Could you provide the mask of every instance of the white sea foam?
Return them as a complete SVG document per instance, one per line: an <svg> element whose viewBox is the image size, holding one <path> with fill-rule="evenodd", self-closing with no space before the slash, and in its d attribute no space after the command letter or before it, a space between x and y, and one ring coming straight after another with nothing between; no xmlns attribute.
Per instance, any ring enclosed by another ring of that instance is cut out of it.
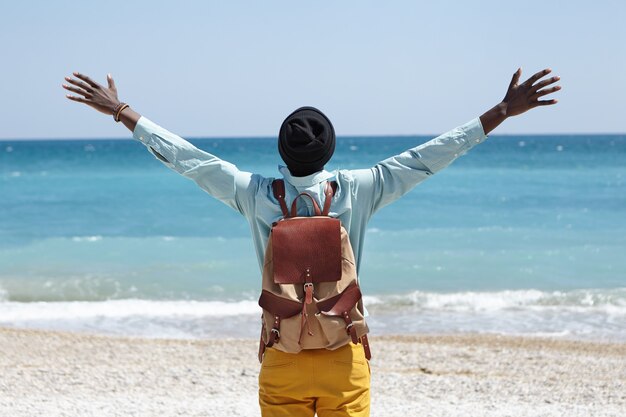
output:
<svg viewBox="0 0 626 417"><path fill-rule="evenodd" d="M522 290L508 290L492 292L463 292L445 293L416 291L400 295L364 295L364 302L369 308L381 311L407 310L412 311L490 312L495 312L507 310L516 311L524 310L535 311L549 310L554 311L601 311L609 314L626 315L626 288L614 289L588 289L546 292L534 289ZM228 301L176 300L123 299L100 301L11 302L7 302L8 292L0 287L0 308L0 320L35 319L41 317L62 319L68 317L78 315L85 317L138 315L153 316L187 315L194 316L222 316L255 313L257 308L256 301L251 299ZM211 288L214 293L224 293L224 288L214 284ZM44 286L52 285L51 281L45 281Z"/></svg>
<svg viewBox="0 0 626 417"><path fill-rule="evenodd" d="M586 339L626 341L626 288L612 289L591 289L568 291L511 290L494 292L473 292L439 293L418 292L402 295L377 295L363 297L370 314L368 320L374 333L416 333L479 332ZM181 300L167 301L132 299L99 301L14 302L0 301L0 326L7 326L93 332L134 336L187 338L206 337L253 337L258 330L260 308L254 298L244 300L222 301L201 301ZM0 290L0 299L8 297Z"/></svg>
<svg viewBox="0 0 626 417"><path fill-rule="evenodd" d="M91 302L85 301L59 302L34 302L30 303L16 302L6 302L0 303L0 323L48 321L102 318L125 318L135 316L140 316L145 318L182 317L190 318L231 316L243 314L252 314L259 313L260 309L255 301L248 300L231 302L219 301L163 301L127 299Z"/></svg>
<svg viewBox="0 0 626 417"><path fill-rule="evenodd" d="M555 291L549 292L532 289L524 290L508 290L493 292L472 292L438 293L417 291L403 295L389 295L368 297L364 299L368 306L384 311L399 309L409 309L413 311L483 312L514 311L526 310L531 311L592 312L602 312L609 315L615 315L626 316L626 288L614 289L586 289L567 291Z"/></svg>
<svg viewBox="0 0 626 417"><path fill-rule="evenodd" d="M626 342L626 288L610 289L585 289L565 291L513 290L493 292L430 293L417 291L406 295L386 295L364 298L370 314L370 327L384 333L431 333L464 332L493 333L542 337L552 337Z"/></svg>
<svg viewBox="0 0 626 417"><path fill-rule="evenodd" d="M35 302L31 303L11 302L0 302L0 326L54 330L92 332L104 334L164 338L233 337L248 337L256 333L261 310L255 301L222 302L218 301L160 301L138 300L112 300L96 302Z"/></svg>

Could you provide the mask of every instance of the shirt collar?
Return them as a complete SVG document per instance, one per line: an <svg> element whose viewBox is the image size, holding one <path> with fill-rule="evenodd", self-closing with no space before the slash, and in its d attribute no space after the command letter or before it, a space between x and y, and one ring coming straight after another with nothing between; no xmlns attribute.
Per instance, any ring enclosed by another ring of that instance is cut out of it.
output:
<svg viewBox="0 0 626 417"><path fill-rule="evenodd" d="M297 177L292 175L286 166L280 165L279 164L278 168L287 182L297 187L300 186L309 187L318 184L331 178L336 175L325 170L322 170L310 175L302 177Z"/></svg>

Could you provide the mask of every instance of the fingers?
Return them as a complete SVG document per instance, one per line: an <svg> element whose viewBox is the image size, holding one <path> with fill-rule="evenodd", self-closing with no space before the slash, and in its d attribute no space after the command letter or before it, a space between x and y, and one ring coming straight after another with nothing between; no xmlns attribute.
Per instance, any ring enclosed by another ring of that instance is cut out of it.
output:
<svg viewBox="0 0 626 417"><path fill-rule="evenodd" d="M542 81L531 87L531 93L534 93L543 88L560 80L560 76L555 76L548 79Z"/></svg>
<svg viewBox="0 0 626 417"><path fill-rule="evenodd" d="M114 81L111 74L109 73L107 76L108 87L111 89L115 89L116 90L115 82Z"/></svg>
<svg viewBox="0 0 626 417"><path fill-rule="evenodd" d="M71 100L83 103L89 103L89 101L88 100L81 97L74 96L67 94L66 97Z"/></svg>
<svg viewBox="0 0 626 417"><path fill-rule="evenodd" d="M77 80L71 78L66 76L65 79L65 80L74 85L83 89L88 92L92 92L93 90L93 88L89 85L81 81Z"/></svg>
<svg viewBox="0 0 626 417"><path fill-rule="evenodd" d="M531 102L536 100L540 97L553 93L560 90L562 86L556 86L549 88L538 91L533 95L530 98Z"/></svg>
<svg viewBox="0 0 626 417"><path fill-rule="evenodd" d="M68 84L62 84L62 87L69 91L85 96L87 98L91 98L92 96L90 93L85 91L85 90L67 85Z"/></svg>
<svg viewBox="0 0 626 417"><path fill-rule="evenodd" d="M522 68L520 67L513 75L512 79L510 83L509 88L510 89L518 83L522 73Z"/></svg>
<svg viewBox="0 0 626 417"><path fill-rule="evenodd" d="M538 80L551 72L551 69L547 68L534 74L534 75L524 82L527 86L531 86Z"/></svg>
<svg viewBox="0 0 626 417"><path fill-rule="evenodd" d="M551 100L539 100L532 103L531 102L530 108L532 108L540 106L553 105L559 102L557 101L559 100L553 99Z"/></svg>
<svg viewBox="0 0 626 417"><path fill-rule="evenodd" d="M80 79L84 81L88 84L93 88L98 88L101 86L98 84L86 75L76 72L74 72L73 75Z"/></svg>

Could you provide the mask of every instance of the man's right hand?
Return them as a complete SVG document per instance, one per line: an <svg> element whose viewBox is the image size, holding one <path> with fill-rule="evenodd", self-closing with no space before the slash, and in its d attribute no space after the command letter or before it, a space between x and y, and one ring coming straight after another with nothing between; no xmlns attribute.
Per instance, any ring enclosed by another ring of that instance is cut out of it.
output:
<svg viewBox="0 0 626 417"><path fill-rule="evenodd" d="M95 109L105 114L114 116L114 112L116 108L120 103L116 87L113 78L109 73L107 76L108 88L97 83L87 76L74 71L73 75L77 78L65 77L65 80L73 85L63 84L62 87L81 96L76 96L68 94L65 96L70 100L86 104ZM141 115L129 107L127 107L120 112L119 119L132 133L141 116Z"/></svg>
<svg viewBox="0 0 626 417"><path fill-rule="evenodd" d="M108 88L97 83L87 76L74 71L73 75L77 78L65 77L66 81L73 85L62 84L63 88L79 95L83 97L67 94L66 97L71 100L84 103L97 110L108 115L113 115L114 110L120 102L118 98L117 90L111 75L107 75Z"/></svg>

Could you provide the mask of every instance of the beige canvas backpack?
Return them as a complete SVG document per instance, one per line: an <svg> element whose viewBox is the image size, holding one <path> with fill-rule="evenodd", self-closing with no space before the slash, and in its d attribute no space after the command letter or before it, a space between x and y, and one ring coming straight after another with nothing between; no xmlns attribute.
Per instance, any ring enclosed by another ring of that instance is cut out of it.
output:
<svg viewBox="0 0 626 417"><path fill-rule="evenodd" d="M328 182L326 186L324 206L322 211L313 197L306 193L299 194L292 203L290 213L285 202L284 180L275 180L272 185L274 195L281 207L283 218L273 224L265 253L262 281L262 292L258 303L263 309L259 358L261 362L266 347L273 347L285 352L296 353L304 349L318 349L323 348L333 350L349 343L362 343L367 359L371 357L367 335L369 330L364 318L361 293L359 288L354 255L347 232L339 220L328 215L332 198L337 184ZM313 202L314 216L297 216L296 202L300 197L308 198Z"/></svg>

